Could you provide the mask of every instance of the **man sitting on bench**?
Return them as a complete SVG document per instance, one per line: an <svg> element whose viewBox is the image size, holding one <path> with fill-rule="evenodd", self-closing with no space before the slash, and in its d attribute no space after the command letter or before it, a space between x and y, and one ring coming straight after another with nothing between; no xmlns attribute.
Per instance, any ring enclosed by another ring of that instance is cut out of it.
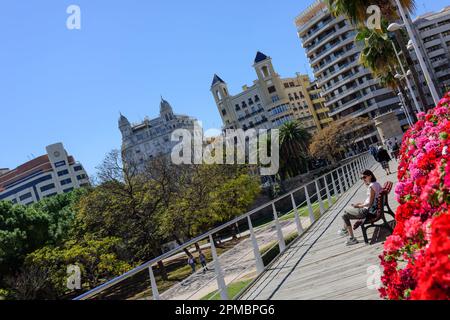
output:
<svg viewBox="0 0 450 320"><path fill-rule="evenodd" d="M361 178L364 182L367 187L367 197L364 203L353 204L349 207L345 209L342 218L344 221L344 225L343 229L339 230L339 235L345 236L349 235L350 237L346 243L348 245L358 244L357 240L354 236L352 226L350 220L357 220L364 219L370 214L374 214L376 211L377 202L376 200L378 196L382 189L382 186L378 182L372 171L366 169L362 174Z"/></svg>

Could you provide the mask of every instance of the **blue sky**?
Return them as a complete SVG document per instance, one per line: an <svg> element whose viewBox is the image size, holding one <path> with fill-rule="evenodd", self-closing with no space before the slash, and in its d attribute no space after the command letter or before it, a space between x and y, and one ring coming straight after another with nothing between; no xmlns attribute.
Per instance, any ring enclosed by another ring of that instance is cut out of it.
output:
<svg viewBox="0 0 450 320"><path fill-rule="evenodd" d="M213 74L218 73L228 84L231 93L237 93L243 84L251 84L255 77L251 64L258 49L272 57L277 72L282 76L291 76L298 72L309 72L308 64L293 22L295 17L313 1L233 0L222 1L204 0L187 1L177 0L129 0L125 1L87 0L44 0L40 1L4 0L0 13L0 167L13 168L31 158L45 153L45 146L57 142L63 142L67 150L84 164L89 174L94 174L108 150L120 147L121 137L117 125L119 110L133 122L138 122L146 116L154 117L158 115L160 94L171 103L176 113L189 114L201 120L205 128L220 128L222 123L209 90ZM67 30L66 25L66 9L71 3L81 7L81 30ZM446 4L441 1L422 1L418 2L418 13L439 10Z"/></svg>

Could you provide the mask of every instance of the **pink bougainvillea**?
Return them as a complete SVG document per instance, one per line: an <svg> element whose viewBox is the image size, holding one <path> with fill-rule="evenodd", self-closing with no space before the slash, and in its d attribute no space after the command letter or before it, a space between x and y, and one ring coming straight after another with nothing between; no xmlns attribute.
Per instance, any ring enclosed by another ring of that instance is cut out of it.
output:
<svg viewBox="0 0 450 320"><path fill-rule="evenodd" d="M386 239L383 253L380 257L383 269L381 296L388 299L450 299L450 162L450 92L444 96L437 107L427 113L419 113L417 123L405 133L402 142L398 172L398 183L395 189L396 199L400 204L396 212L396 224L393 234Z"/></svg>

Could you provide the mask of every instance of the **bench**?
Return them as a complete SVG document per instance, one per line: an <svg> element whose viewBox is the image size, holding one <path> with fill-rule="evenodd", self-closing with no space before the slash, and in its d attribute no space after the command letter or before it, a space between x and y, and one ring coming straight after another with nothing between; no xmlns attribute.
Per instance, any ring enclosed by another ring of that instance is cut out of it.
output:
<svg viewBox="0 0 450 320"><path fill-rule="evenodd" d="M394 232L392 228L386 219L385 214L388 214L395 218L395 214L390 207L388 201L388 196L392 189L393 184L390 180L384 184L382 191L379 194L377 200L377 210L375 216L370 216L363 220L361 220L359 224L361 227L365 243L369 243L367 233L367 229L374 227L380 227L388 229L390 232Z"/></svg>

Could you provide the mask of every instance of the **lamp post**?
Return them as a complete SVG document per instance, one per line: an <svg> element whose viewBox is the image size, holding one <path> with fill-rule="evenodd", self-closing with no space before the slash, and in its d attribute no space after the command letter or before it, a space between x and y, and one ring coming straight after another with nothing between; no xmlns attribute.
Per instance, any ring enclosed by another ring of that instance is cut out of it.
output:
<svg viewBox="0 0 450 320"><path fill-rule="evenodd" d="M409 44L413 47L417 57L421 68L424 75L434 101L437 106L439 100L439 96L437 92L433 82L432 82L430 74L426 65L424 59L414 35L411 25L410 25L403 8L399 0L394 0L396 5L398 9L404 24L402 25L395 23L390 24L387 29L389 31L395 31L405 26L410 38Z"/></svg>
<svg viewBox="0 0 450 320"><path fill-rule="evenodd" d="M407 84L408 90L409 90L415 106L417 111L417 112L421 112L422 110L418 102L415 94L412 88L410 81L408 77L411 73L409 69L406 73L400 58L400 54L397 50L394 43L392 41L392 45L398 61L402 73L401 75L397 74L396 73L395 78L400 79L405 78ZM406 109L406 104L405 107Z"/></svg>
<svg viewBox="0 0 450 320"><path fill-rule="evenodd" d="M399 100L400 98L400 103L399 103L401 107L402 107L404 112L406 116L407 121L411 128L413 126L413 122L411 118L407 108L406 105L403 95L400 91L398 94Z"/></svg>

